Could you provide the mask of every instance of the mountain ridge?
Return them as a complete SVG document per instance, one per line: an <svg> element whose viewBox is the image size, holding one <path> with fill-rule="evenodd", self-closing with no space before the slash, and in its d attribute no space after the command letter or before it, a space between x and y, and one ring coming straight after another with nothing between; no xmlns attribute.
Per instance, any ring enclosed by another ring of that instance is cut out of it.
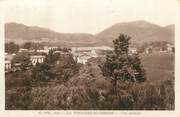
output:
<svg viewBox="0 0 180 117"><path fill-rule="evenodd" d="M5 40L6 42L13 41L21 44L28 41L42 42L53 43L65 46L92 46L105 45L112 46L112 40L113 40L118 37L119 33L124 33L132 37L131 44L140 43L155 41L166 41L173 44L174 42L174 31L173 24L164 27L141 20L138 21L128 22L117 23L111 26L96 34L82 33L61 33L48 29L37 26L25 26L27 25L11 22L5 24Z"/></svg>

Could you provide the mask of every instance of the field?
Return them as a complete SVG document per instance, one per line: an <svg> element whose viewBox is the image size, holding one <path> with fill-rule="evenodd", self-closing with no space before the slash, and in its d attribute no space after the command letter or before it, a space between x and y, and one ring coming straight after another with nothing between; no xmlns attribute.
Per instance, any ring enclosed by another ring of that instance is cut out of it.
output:
<svg viewBox="0 0 180 117"><path fill-rule="evenodd" d="M141 55L142 61L142 66L143 64L145 71L146 69L147 80L152 82L162 80L170 79L174 79L174 61L175 63L174 57L175 59L174 54L168 53L155 53L151 54L143 54Z"/></svg>

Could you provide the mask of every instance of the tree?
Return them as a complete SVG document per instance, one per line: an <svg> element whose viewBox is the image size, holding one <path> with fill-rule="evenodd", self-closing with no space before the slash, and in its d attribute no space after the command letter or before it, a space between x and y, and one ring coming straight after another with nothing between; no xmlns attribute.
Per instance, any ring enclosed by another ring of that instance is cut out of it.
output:
<svg viewBox="0 0 180 117"><path fill-rule="evenodd" d="M26 52L24 52L16 54L12 60L12 62L13 65L16 63L22 64L20 66L21 70L25 70L29 67L32 66L30 59L30 55Z"/></svg>
<svg viewBox="0 0 180 117"><path fill-rule="evenodd" d="M24 42L23 48L26 49L33 49L38 50L39 49L43 49L44 46L40 43L26 42L25 44Z"/></svg>
<svg viewBox="0 0 180 117"><path fill-rule="evenodd" d="M19 49L19 45L18 45L13 42L9 42L11 43L6 43L5 46L5 52L10 53L17 53Z"/></svg>
<svg viewBox="0 0 180 117"><path fill-rule="evenodd" d="M41 63L37 63L35 67L33 67L32 72L32 82L33 82L37 83L38 81L45 82L46 82L54 78L54 75L50 72L50 68L51 68L48 64L44 63L40 64Z"/></svg>
<svg viewBox="0 0 180 117"><path fill-rule="evenodd" d="M32 43L30 42L26 42L23 46L24 49L30 49L32 45Z"/></svg>
<svg viewBox="0 0 180 117"><path fill-rule="evenodd" d="M48 54L46 55L45 59L45 63L50 64L52 65L56 63L60 55L60 53L55 53L54 54L55 50L50 50Z"/></svg>
<svg viewBox="0 0 180 117"><path fill-rule="evenodd" d="M110 52L106 55L106 60L101 67L104 75L111 79L111 80L113 84L115 92L116 90L117 81L119 80L123 81L140 82L145 81L145 73L143 68L142 67L140 59L138 55L139 54L129 55L128 52L129 44L129 40L132 38L128 36L123 34L120 34L120 35L117 39L113 40L114 50Z"/></svg>
<svg viewBox="0 0 180 117"><path fill-rule="evenodd" d="M66 54L59 54L58 58L56 53L55 55L56 55L55 57L57 62L56 63L52 68L52 72L55 74L56 78L57 79L61 80L65 80L65 81L67 80L77 73L79 69L79 64L73 59L73 55L71 53L67 52Z"/></svg>
<svg viewBox="0 0 180 117"><path fill-rule="evenodd" d="M143 53L145 50L149 45L149 43L144 43L138 47L138 53Z"/></svg>
<svg viewBox="0 0 180 117"><path fill-rule="evenodd" d="M48 54L46 57L44 62L40 64L39 63L33 68L32 73L33 81L48 81L52 79L61 80L67 80L77 73L79 69L78 63L73 59L73 55L69 52L60 52L56 53L55 50L50 50Z"/></svg>

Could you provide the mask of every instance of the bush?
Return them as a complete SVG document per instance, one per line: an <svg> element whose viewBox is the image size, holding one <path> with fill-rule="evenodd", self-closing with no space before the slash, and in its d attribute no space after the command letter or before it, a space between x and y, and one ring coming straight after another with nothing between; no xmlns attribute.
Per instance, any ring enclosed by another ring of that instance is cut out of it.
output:
<svg viewBox="0 0 180 117"><path fill-rule="evenodd" d="M29 108L30 103L31 105L32 99L32 95L31 97L30 92L31 88L27 87L29 88L24 87L23 88L19 88L10 90L6 90L5 109L8 110L28 110Z"/></svg>
<svg viewBox="0 0 180 117"><path fill-rule="evenodd" d="M134 83L126 81L122 82L123 81L117 81L117 94L113 93L113 87L109 79L106 79L102 77L93 77L85 71L80 74L80 76L71 78L68 82L64 82L63 84L47 85L43 87L39 86L28 88L20 87L22 88L6 90L6 109L21 109L26 110L24 109L41 110L64 110L68 109L73 110L174 110L174 80L166 80L156 83L145 82L143 83Z"/></svg>
<svg viewBox="0 0 180 117"><path fill-rule="evenodd" d="M131 90L132 95L135 101L135 105L134 105L133 109L140 110L173 110L174 108L174 80L164 80L164 81L156 83L157 84L146 83L142 85L139 86L135 85Z"/></svg>
<svg viewBox="0 0 180 117"><path fill-rule="evenodd" d="M13 42L9 42L11 43L5 43L5 52L10 53L17 53L19 50L19 45L18 45Z"/></svg>

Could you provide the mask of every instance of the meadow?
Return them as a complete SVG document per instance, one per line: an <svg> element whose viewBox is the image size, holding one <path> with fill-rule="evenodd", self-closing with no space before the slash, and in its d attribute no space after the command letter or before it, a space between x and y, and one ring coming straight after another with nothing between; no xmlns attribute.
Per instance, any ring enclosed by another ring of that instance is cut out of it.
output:
<svg viewBox="0 0 180 117"><path fill-rule="evenodd" d="M142 66L143 64L145 71L146 69L147 80L152 82L156 81L170 79L174 79L174 73L175 61L175 57L173 53L153 53L151 54L143 54L140 56L142 59Z"/></svg>

